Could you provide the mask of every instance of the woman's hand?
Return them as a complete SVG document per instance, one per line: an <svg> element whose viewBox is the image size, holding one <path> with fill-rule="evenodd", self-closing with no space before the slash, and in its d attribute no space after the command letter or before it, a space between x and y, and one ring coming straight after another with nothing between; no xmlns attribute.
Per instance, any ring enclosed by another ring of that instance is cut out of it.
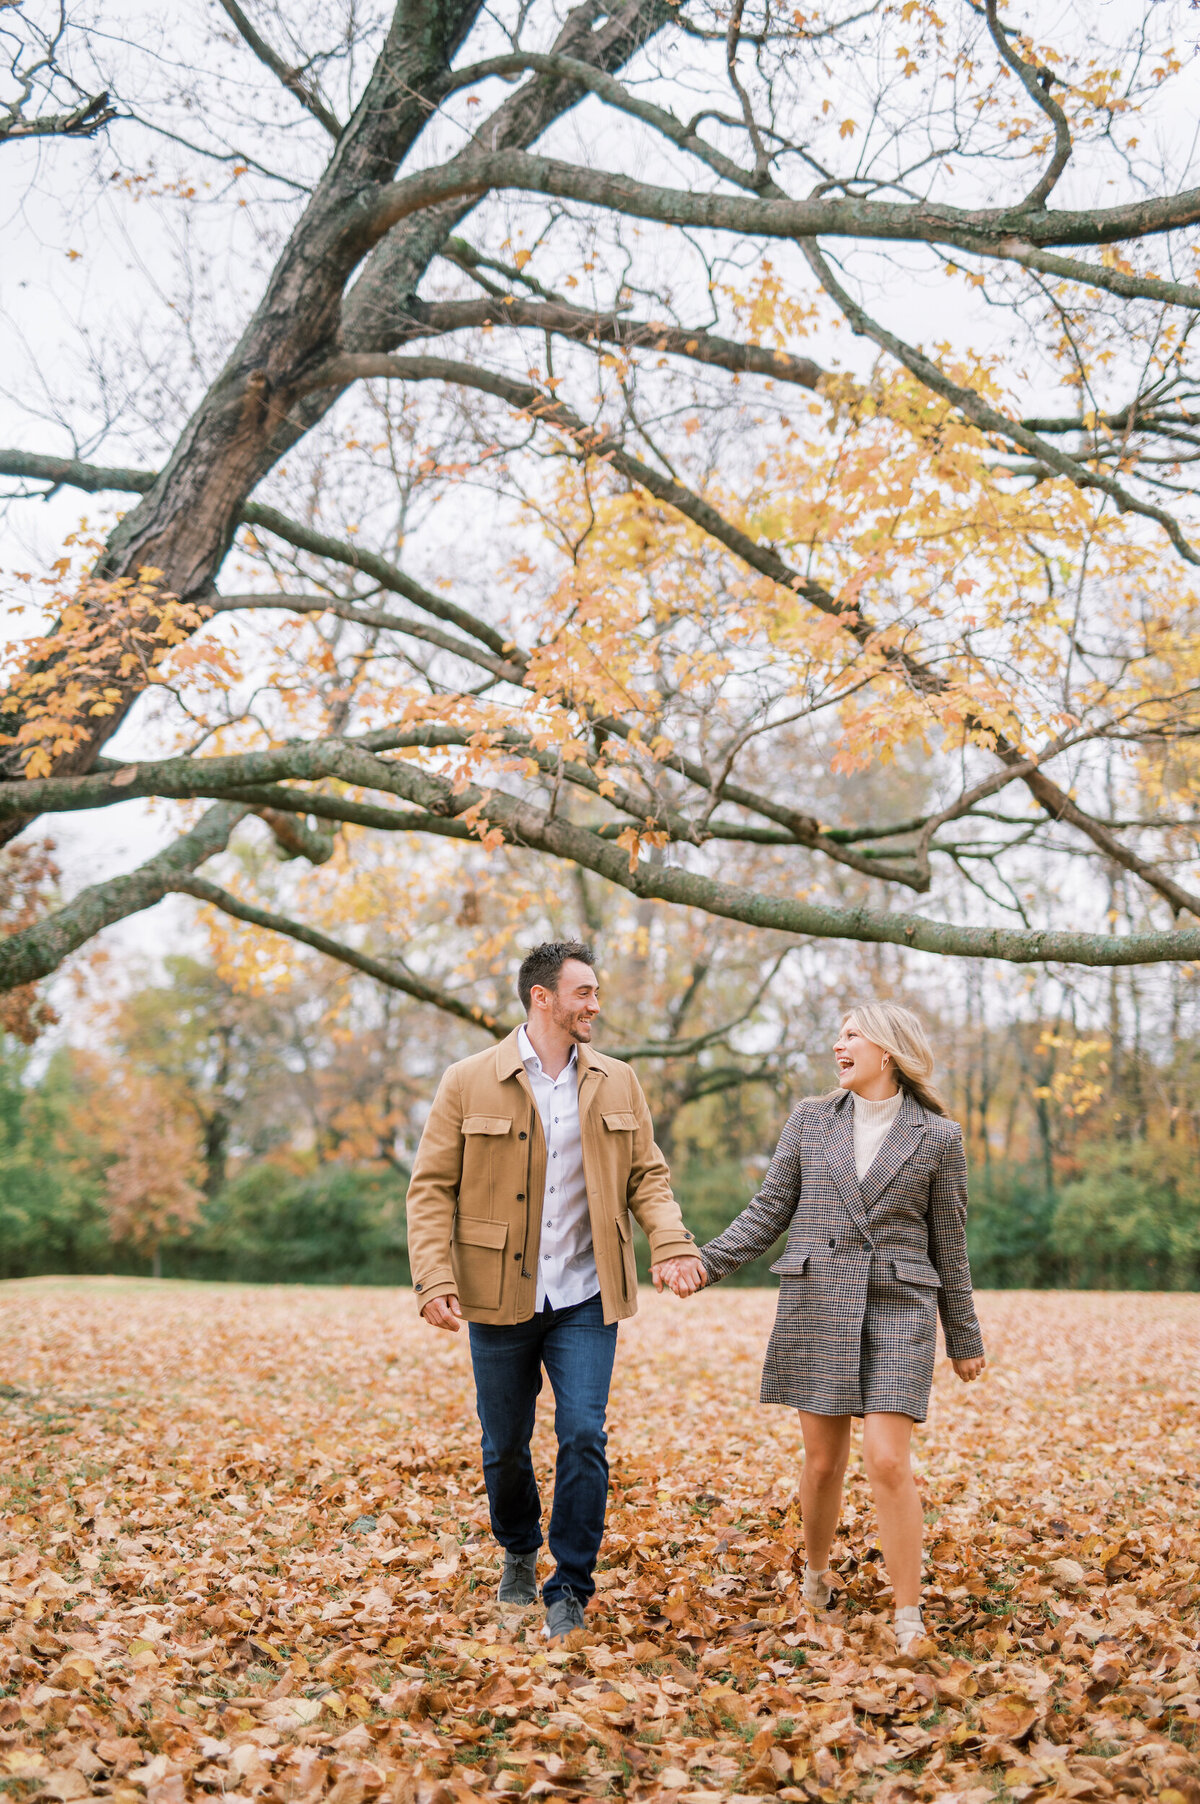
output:
<svg viewBox="0 0 1200 1804"><path fill-rule="evenodd" d="M953 1359L951 1362L958 1379L968 1383L976 1379L982 1374L986 1363L985 1356L982 1355L967 1359Z"/></svg>

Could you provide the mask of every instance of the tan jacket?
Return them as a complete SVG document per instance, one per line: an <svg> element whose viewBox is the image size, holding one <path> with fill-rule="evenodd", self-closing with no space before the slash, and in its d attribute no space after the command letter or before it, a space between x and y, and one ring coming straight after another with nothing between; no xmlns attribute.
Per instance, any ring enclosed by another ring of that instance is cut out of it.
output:
<svg viewBox="0 0 1200 1804"><path fill-rule="evenodd" d="M452 1065L443 1076L417 1152L407 1196L408 1252L418 1305L456 1293L466 1319L487 1324L512 1324L532 1318L535 1305L547 1147L515 1031L498 1045ZM581 1140L594 1252L606 1323L631 1316L638 1303L630 1211L648 1238L654 1263L697 1250L671 1191L668 1167L656 1144L646 1100L631 1066L578 1046L578 1085Z"/></svg>

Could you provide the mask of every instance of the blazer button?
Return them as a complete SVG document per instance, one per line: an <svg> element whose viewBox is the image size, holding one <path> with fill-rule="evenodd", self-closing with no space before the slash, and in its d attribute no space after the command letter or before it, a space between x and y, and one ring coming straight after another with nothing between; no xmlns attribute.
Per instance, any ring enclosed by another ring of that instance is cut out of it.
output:
<svg viewBox="0 0 1200 1804"><path fill-rule="evenodd" d="M517 1193L516 1200L521 1201L525 1201L525 1193Z"/></svg>
<svg viewBox="0 0 1200 1804"><path fill-rule="evenodd" d="M520 1251L518 1251L513 1255L515 1262L520 1262L522 1255Z"/></svg>
<svg viewBox="0 0 1200 1804"><path fill-rule="evenodd" d="M525 1140L527 1137L526 1131L520 1131L518 1136L520 1140Z"/></svg>
<svg viewBox="0 0 1200 1804"><path fill-rule="evenodd" d="M835 1237L830 1237L829 1242L830 1248L836 1248L837 1241Z"/></svg>

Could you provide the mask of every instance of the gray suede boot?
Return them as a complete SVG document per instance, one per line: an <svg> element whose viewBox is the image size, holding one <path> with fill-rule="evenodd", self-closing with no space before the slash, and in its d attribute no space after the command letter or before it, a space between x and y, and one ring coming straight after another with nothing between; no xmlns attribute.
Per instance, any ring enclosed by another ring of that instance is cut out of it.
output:
<svg viewBox="0 0 1200 1804"><path fill-rule="evenodd" d="M536 1603L537 1598L536 1567L537 1557L536 1552L518 1557L507 1551L498 1593L498 1602L526 1606Z"/></svg>

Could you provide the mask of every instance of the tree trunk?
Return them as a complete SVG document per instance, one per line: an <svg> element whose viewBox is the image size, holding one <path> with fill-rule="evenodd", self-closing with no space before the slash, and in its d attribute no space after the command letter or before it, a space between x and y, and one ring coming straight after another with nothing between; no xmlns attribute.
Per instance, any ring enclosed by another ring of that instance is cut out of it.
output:
<svg viewBox="0 0 1200 1804"><path fill-rule="evenodd" d="M204 595L213 586L248 495L272 460L269 448L298 398L304 373L337 347L344 285L369 246L362 238L368 201L391 177L429 119L434 81L446 68L479 13L481 0L408 0L398 8L362 99L269 279L265 294L222 371L188 423L152 488L112 533L95 574L103 580L134 575L147 565L162 572L161 588L185 600ZM92 723L85 739L55 762L59 772L87 771L144 686L144 676L121 675L119 648L108 680L122 695L114 711ZM0 778L22 775L20 747L0 751ZM4 728L11 733L21 725L22 702L5 711ZM5 843L26 824L19 819L0 823L0 843Z"/></svg>
<svg viewBox="0 0 1200 1804"><path fill-rule="evenodd" d="M229 1139L232 1127L232 1118L226 1110L218 1107L206 1121L204 1127L204 1162L205 1166L204 1191L206 1198L211 1201L224 1186L227 1169Z"/></svg>
<svg viewBox="0 0 1200 1804"><path fill-rule="evenodd" d="M364 237L372 198L394 175L433 112L433 91L482 10L481 0L407 0L398 7L365 93L269 280L266 293L221 373L198 407L151 488L112 533L96 573L102 580L131 576L147 566L162 571L161 589L185 600L205 596L214 585L248 496L273 466L338 400L348 384L306 392L305 377L337 349L386 350L396 346L411 322L405 309L429 263L455 225L478 204L479 196L444 203L401 223L376 245L353 289L346 295L346 283L371 245ZM613 71L671 16L667 0L629 0L607 18L596 0L571 12L555 47ZM566 80L544 78L526 85L484 123L490 149L527 147L584 92ZM142 674L121 671L119 649L109 670L93 672L93 681L121 694L114 711L91 721L86 737L53 764L59 775L88 771L145 686ZM22 747L0 747L0 780L22 776ZM14 696L0 714L6 735L18 732L26 703ZM0 820L0 846L28 825L28 816Z"/></svg>

